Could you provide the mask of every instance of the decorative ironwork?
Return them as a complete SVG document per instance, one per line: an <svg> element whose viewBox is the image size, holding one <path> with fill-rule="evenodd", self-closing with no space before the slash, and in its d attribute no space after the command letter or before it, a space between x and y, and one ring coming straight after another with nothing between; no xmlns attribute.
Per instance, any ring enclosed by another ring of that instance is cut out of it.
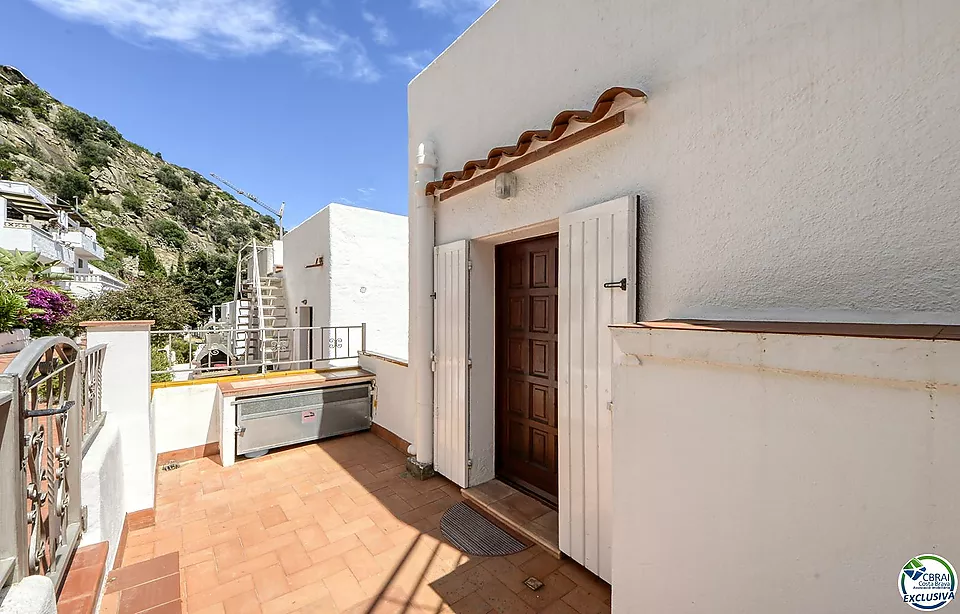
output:
<svg viewBox="0 0 960 614"><path fill-rule="evenodd" d="M81 530L81 515L79 495L81 415L93 409L99 415L99 384L93 384L92 395L86 394L87 384L81 385L81 362L85 358L76 344L66 337L48 337L35 341L25 348L10 365L3 375L14 377L22 425L21 460L22 494L18 499L25 508L26 531L17 530L23 536L19 542L26 551L25 564L17 575L45 574L53 580L58 590L62 586L65 568L79 542ZM99 349L93 360L102 364L103 350ZM96 373L88 372L96 380L100 379L99 368Z"/></svg>
<svg viewBox="0 0 960 614"><path fill-rule="evenodd" d="M339 349L343 347L343 337L331 337L328 341L328 345L330 349Z"/></svg>

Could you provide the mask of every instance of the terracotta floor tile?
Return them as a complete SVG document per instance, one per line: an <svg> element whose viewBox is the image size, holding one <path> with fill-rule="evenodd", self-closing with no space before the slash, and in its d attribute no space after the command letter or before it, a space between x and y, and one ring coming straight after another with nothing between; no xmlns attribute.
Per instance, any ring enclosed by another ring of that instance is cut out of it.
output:
<svg viewBox="0 0 960 614"><path fill-rule="evenodd" d="M189 595L211 590L220 585L217 572L217 567L215 561L207 561L186 567L181 571L185 582L186 590L186 594Z"/></svg>
<svg viewBox="0 0 960 614"><path fill-rule="evenodd" d="M535 557L518 566L521 570L529 575L541 579L551 574L562 566L562 561L558 560L550 554L541 549L539 554Z"/></svg>
<svg viewBox="0 0 960 614"><path fill-rule="evenodd" d="M560 600L567 594L578 587L573 581L558 571L556 571L545 578L537 578L544 584L539 590L533 591L527 588L518 592L518 596L531 607L536 611L540 611L555 602Z"/></svg>
<svg viewBox="0 0 960 614"><path fill-rule="evenodd" d="M147 610L139 614L181 614L183 608L181 599L163 604Z"/></svg>
<svg viewBox="0 0 960 614"><path fill-rule="evenodd" d="M285 614L301 610L312 604L318 603L331 597L330 593L325 586L309 585L288 593L262 604L261 607L264 614Z"/></svg>
<svg viewBox="0 0 960 614"><path fill-rule="evenodd" d="M379 573L383 570L370 552L362 545L357 548L350 550L342 555L344 559L354 576L359 581Z"/></svg>
<svg viewBox="0 0 960 614"><path fill-rule="evenodd" d="M261 614L261 605L255 592L250 591L228 598L223 602L223 606L225 614Z"/></svg>
<svg viewBox="0 0 960 614"><path fill-rule="evenodd" d="M279 506L275 504L265 509L260 511L259 515L262 523L265 528L269 528L287 521L288 520L284 512Z"/></svg>
<svg viewBox="0 0 960 614"><path fill-rule="evenodd" d="M564 602L579 614L608 614L611 610L609 605L603 603L583 588L578 587L561 598Z"/></svg>
<svg viewBox="0 0 960 614"><path fill-rule="evenodd" d="M257 596L261 602L267 602L288 592L291 590L287 580L287 574L281 566L277 564L257 571L252 574Z"/></svg>
<svg viewBox="0 0 960 614"><path fill-rule="evenodd" d="M295 541L288 546L277 551L280 563L287 575L290 575L307 568L314 564L299 541Z"/></svg>
<svg viewBox="0 0 960 614"><path fill-rule="evenodd" d="M541 614L577 614L576 610L571 607L561 600L559 600L554 602L542 610L541 609Z"/></svg>
<svg viewBox="0 0 960 614"><path fill-rule="evenodd" d="M95 604L95 595L89 594L65 601L57 601L57 613L70 614L92 614Z"/></svg>
<svg viewBox="0 0 960 614"><path fill-rule="evenodd" d="M119 604L118 614L134 614L159 605L180 599L180 581L179 574L166 576L150 582L138 585L122 591Z"/></svg>
<svg viewBox="0 0 960 614"><path fill-rule="evenodd" d="M225 584L221 584L213 589L187 596L187 610L190 612L223 602L230 598L243 593L255 590L251 575L245 575Z"/></svg>
<svg viewBox="0 0 960 614"><path fill-rule="evenodd" d="M307 552L328 545L330 541L323 529L315 521L307 526L299 528L296 532L299 539L304 548Z"/></svg>
<svg viewBox="0 0 960 614"><path fill-rule="evenodd" d="M324 583L338 608L342 610L347 608L366 598L365 594L350 570L346 569L325 579Z"/></svg>
<svg viewBox="0 0 960 614"><path fill-rule="evenodd" d="M229 567L223 568L219 568L218 573L219 584L224 584L246 575L251 575L260 570L275 565L279 565L279 558L276 552L268 552L251 559L246 559Z"/></svg>
<svg viewBox="0 0 960 614"><path fill-rule="evenodd" d="M452 604L452 609L458 614L485 614L496 611L477 593L473 592L456 602Z"/></svg>
<svg viewBox="0 0 960 614"><path fill-rule="evenodd" d="M321 562L314 564L307 568L287 577L291 589L295 590L314 583L322 583L323 580L345 569L348 569L346 562L342 556L334 556Z"/></svg>

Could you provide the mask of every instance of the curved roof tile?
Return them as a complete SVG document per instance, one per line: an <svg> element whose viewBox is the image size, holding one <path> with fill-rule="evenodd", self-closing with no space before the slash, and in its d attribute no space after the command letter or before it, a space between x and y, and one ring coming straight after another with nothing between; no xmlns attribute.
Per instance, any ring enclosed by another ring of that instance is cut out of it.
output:
<svg viewBox="0 0 960 614"><path fill-rule="evenodd" d="M572 121L584 124L593 124L604 118L613 107L615 99L621 95L628 95L641 101L646 99L646 94L639 89L623 87L614 87L607 90L600 95L591 111L581 110L564 110L555 117L549 130L531 130L523 132L514 146L497 147L491 150L485 160L469 160L461 171L445 172L441 180L428 183L426 187L426 195L433 195L439 190L451 189L458 181L470 180L478 171L487 171L495 169L505 158L513 158L524 155L534 142L551 142L560 139L567 131Z"/></svg>

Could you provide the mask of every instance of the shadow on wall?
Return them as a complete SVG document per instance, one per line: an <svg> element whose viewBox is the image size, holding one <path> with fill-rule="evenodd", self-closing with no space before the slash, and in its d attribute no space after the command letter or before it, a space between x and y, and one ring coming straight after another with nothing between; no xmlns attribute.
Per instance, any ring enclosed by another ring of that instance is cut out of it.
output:
<svg viewBox="0 0 960 614"><path fill-rule="evenodd" d="M153 391L152 403L155 421L157 454L178 450L182 450L219 442L220 436L220 408L222 398L218 385L214 383L159 388Z"/></svg>

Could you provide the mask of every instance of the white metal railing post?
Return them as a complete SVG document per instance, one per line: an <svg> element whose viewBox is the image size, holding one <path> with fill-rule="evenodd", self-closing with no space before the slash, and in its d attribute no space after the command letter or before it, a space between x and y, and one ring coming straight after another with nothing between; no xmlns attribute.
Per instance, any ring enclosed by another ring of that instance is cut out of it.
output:
<svg viewBox="0 0 960 614"><path fill-rule="evenodd" d="M0 525L0 554L0 589L18 581L27 575L28 561L27 528L25 497L26 488L22 462L24 426L21 416L19 379L12 375L0 375L0 451Z"/></svg>
<svg viewBox="0 0 960 614"><path fill-rule="evenodd" d="M253 252L252 257L254 284L255 288L257 321L258 326L259 356L262 363L261 369L261 373L266 373L266 363L265 359L266 353L266 342L265 335L262 292L258 253L256 241L254 238L253 245Z"/></svg>
<svg viewBox="0 0 960 614"><path fill-rule="evenodd" d="M367 325L365 322L361 324L361 353L366 353L366 345L367 329Z"/></svg>

